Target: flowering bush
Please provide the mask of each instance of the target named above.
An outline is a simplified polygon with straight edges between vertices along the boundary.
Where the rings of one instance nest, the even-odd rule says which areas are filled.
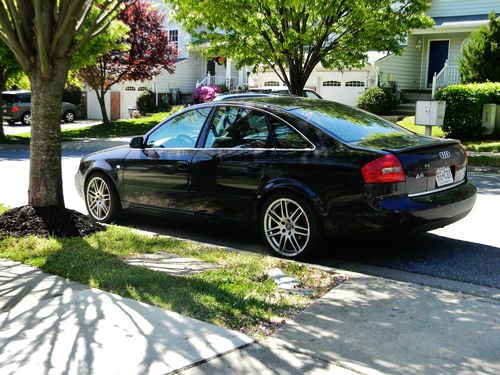
[[[196,88],[193,94],[193,98],[196,103],[208,102],[213,100],[216,96],[216,95],[219,91],[218,87],[214,85],[210,86],[201,86]]]

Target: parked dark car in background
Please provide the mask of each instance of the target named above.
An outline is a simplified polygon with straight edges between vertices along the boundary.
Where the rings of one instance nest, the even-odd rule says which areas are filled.
[[[249,88],[249,92],[268,94],[286,94],[290,95],[290,92],[287,86],[264,86],[262,87],[257,87]],[[304,88],[302,94],[303,97],[314,99],[323,99],[317,92],[312,89]]]
[[[19,121],[24,125],[31,125],[31,93],[28,91],[6,91],[2,93],[2,98],[1,109],[4,121],[5,120],[12,125]],[[78,106],[66,102],[62,102],[61,109],[61,115],[64,122],[70,123],[74,121],[76,117],[76,113],[78,112]]]
[[[97,152],[82,158],[75,178],[77,187],[85,202],[91,217],[100,222],[110,222],[126,208],[242,222],[251,227],[257,225],[264,241],[279,255],[291,258],[302,256],[319,247],[325,234],[373,232],[387,231],[389,236],[408,231],[425,231],[452,223],[467,215],[475,203],[476,189],[467,179],[467,154],[458,141],[419,136],[390,122],[351,107],[328,101],[288,96],[270,98],[246,98],[197,105],[169,117],[144,136],[132,139],[130,145]]]

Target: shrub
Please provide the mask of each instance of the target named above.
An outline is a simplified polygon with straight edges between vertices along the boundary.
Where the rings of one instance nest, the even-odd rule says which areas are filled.
[[[136,104],[137,108],[141,114],[145,115],[145,114],[149,112],[150,113],[155,111],[155,93],[150,90],[148,90],[143,92],[137,97]]]
[[[481,126],[482,110],[482,106],[487,103],[500,104],[500,83],[484,83],[482,84],[451,85],[439,90],[436,94],[436,99],[446,101],[446,109],[443,127],[443,131],[447,136],[459,138],[463,140],[476,138],[481,135],[482,130]]]
[[[225,93],[230,91],[227,85],[223,84],[219,85],[217,85],[218,91],[218,93]]]
[[[462,83],[477,82],[500,82],[500,49],[500,18],[496,18],[495,11],[489,14],[489,24],[483,26],[477,31],[471,34],[470,38],[465,44],[462,50],[462,56],[459,60],[459,69],[462,79]]]
[[[200,86],[195,89],[193,93],[193,100],[197,103],[201,103],[211,101],[215,98],[217,93],[219,92],[217,86]]]
[[[394,107],[394,101],[391,94],[390,90],[385,90],[380,87],[371,87],[366,90],[357,101],[357,106],[360,108],[375,114],[381,115],[382,114],[388,114]]]

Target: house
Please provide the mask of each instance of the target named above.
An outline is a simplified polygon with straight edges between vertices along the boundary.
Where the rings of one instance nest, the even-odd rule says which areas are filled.
[[[105,99],[108,115],[112,120],[122,118],[130,118],[129,107],[136,107],[136,99],[144,90],[151,90],[157,94],[157,102],[161,103],[167,95],[170,101],[173,95],[183,102],[191,102],[192,93],[197,86],[204,85],[225,85],[230,88],[247,86],[248,74],[246,69],[237,70],[230,60],[217,56],[207,59],[201,55],[201,48],[189,33],[183,30],[179,24],[169,19],[168,14],[168,9],[162,0],[149,0],[167,12],[167,16],[165,20],[165,27],[168,31],[170,43],[177,44],[179,55],[175,64],[175,71],[172,75],[166,71],[149,81],[125,81],[113,86],[106,95]],[[102,119],[101,112],[95,92],[87,86],[85,95],[86,99],[87,117],[91,119]]]
[[[326,69],[319,64],[314,70],[306,84],[307,88],[314,89],[326,99],[337,101],[346,104],[353,105],[366,88],[377,84],[386,85],[395,83],[401,91],[404,100],[411,103],[401,105],[398,111],[402,114],[414,113],[414,101],[418,99],[430,99],[435,91],[444,86],[460,82],[460,76],[457,65],[462,46],[472,32],[488,22],[488,13],[494,11],[500,14],[500,0],[432,0],[431,6],[427,13],[436,23],[431,29],[411,30],[408,36],[406,46],[400,55],[369,52],[367,64],[362,69],[342,72]],[[251,84],[258,86],[283,84],[274,72],[259,71]]]
[[[479,29],[479,27],[488,23],[488,13],[494,11],[500,16],[500,0],[433,0],[427,14],[434,20],[435,24],[431,29],[412,30],[408,35],[407,44],[401,55],[389,55],[375,62],[375,67],[379,74],[381,85],[393,81],[401,91],[402,99],[409,103],[401,105],[398,110],[401,114],[409,114],[414,113],[414,101],[420,99],[431,99],[437,90],[450,84],[456,84],[460,82],[460,74],[458,70],[458,60],[461,55],[461,50],[471,33]]]
[[[357,100],[367,87],[377,86],[378,82],[378,76],[374,65],[375,61],[388,54],[371,50],[368,54],[368,60],[361,69],[342,72],[325,68],[320,63],[315,67],[304,87],[314,90],[325,99],[334,101],[350,105],[355,105]],[[250,84],[251,87],[271,86],[283,86],[284,84],[275,72],[269,69],[260,69],[255,75],[251,77]]]

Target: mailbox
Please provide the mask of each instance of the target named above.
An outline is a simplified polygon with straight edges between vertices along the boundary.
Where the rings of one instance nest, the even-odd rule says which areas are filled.
[[[425,126],[441,126],[443,125],[446,106],[446,101],[416,101],[416,107],[415,124]]]

